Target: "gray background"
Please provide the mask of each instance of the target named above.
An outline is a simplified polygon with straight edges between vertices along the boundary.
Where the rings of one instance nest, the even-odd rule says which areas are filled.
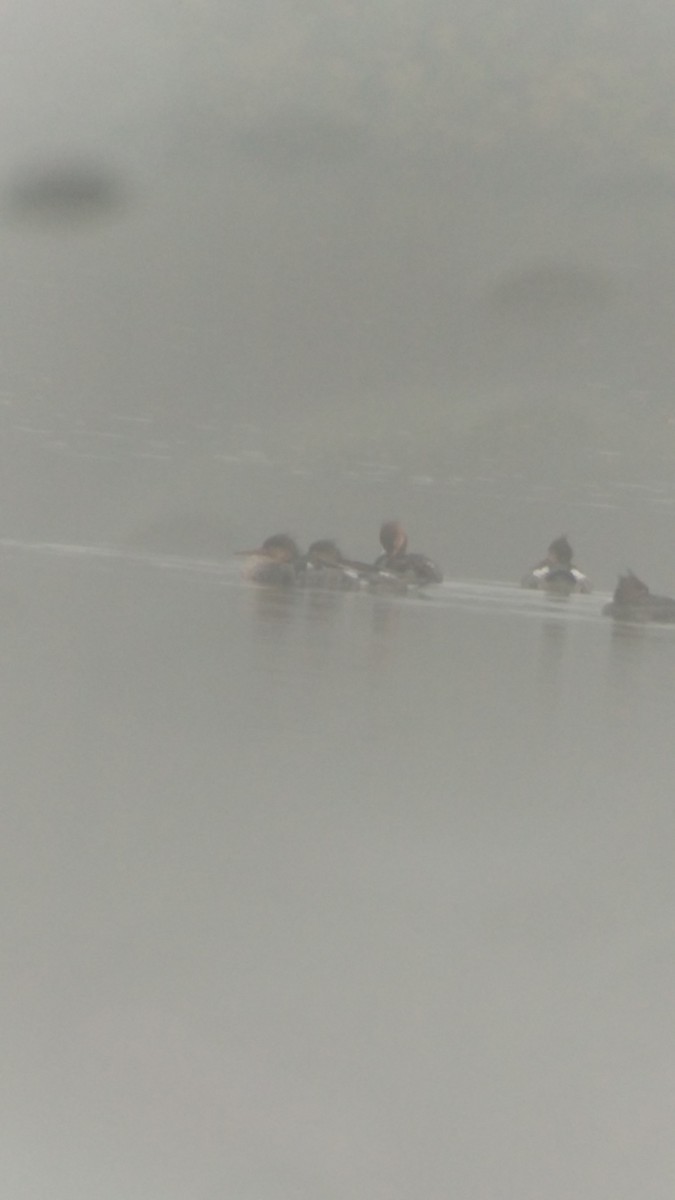
[[[629,1200],[673,1197],[673,645],[669,629],[621,630],[600,615],[619,570],[630,564],[658,591],[675,593],[673,557],[673,13],[658,3],[348,3],[36,3],[7,4],[0,20],[0,490],[3,838],[2,1175],[15,1200],[348,1200]],[[404,519],[415,545],[441,561],[448,581],[427,599],[266,593],[241,583],[233,552],[286,528],[302,541],[337,535],[348,554],[374,558],[381,519]],[[565,529],[597,591],[560,604],[511,587]]]

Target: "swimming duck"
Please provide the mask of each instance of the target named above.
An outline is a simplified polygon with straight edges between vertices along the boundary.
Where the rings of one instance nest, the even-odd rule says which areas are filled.
[[[362,576],[359,570],[360,565],[345,559],[335,541],[328,539],[322,539],[312,543],[300,565],[299,580],[304,586],[340,590],[353,590],[360,588]]]
[[[386,592],[392,594],[405,594],[408,590],[408,584],[402,575],[373,565],[344,558],[334,540],[319,540],[310,546],[303,564],[305,568],[302,580],[307,586],[334,588],[345,590],[352,590],[366,585],[370,591]]]
[[[439,567],[425,555],[407,552],[408,539],[404,529],[399,521],[392,520],[382,524],[380,531],[380,543],[385,551],[374,563],[375,570],[391,575],[408,584],[419,587],[434,583],[442,583],[443,575]]]
[[[259,584],[270,586],[293,586],[297,581],[301,563],[301,556],[296,542],[288,534],[276,534],[266,539],[258,549],[238,552],[238,556],[246,556],[242,570],[243,579]]]
[[[553,594],[566,596],[575,593],[590,593],[591,587],[587,576],[573,565],[573,553],[572,548],[566,536],[562,535],[551,542],[545,559],[522,578],[521,585],[526,588],[543,590]]]
[[[675,599],[651,594],[648,588],[631,570],[619,577],[612,601],[603,607],[603,615],[611,616],[617,620],[638,621],[675,622]]]

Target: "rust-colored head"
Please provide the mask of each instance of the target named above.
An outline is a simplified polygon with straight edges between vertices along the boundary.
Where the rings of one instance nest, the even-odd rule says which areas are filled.
[[[407,536],[401,523],[395,520],[386,522],[381,526],[380,533],[380,542],[388,557],[395,557],[406,553],[407,545]]]

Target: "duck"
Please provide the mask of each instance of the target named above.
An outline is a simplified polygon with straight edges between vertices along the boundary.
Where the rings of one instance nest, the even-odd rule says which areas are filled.
[[[335,541],[331,539],[321,539],[312,543],[301,562],[298,579],[301,584],[308,587],[343,590],[355,590],[361,587],[365,565],[354,563],[344,557]]]
[[[632,621],[652,621],[670,623],[675,623],[675,599],[652,594],[647,585],[630,570],[625,574],[620,576],[611,602],[603,606],[603,615],[610,616],[617,620]]]
[[[552,594],[566,596],[576,593],[590,594],[591,588],[589,578],[573,564],[573,550],[565,534],[553,540],[549,546],[546,557],[521,579],[521,587],[542,590]]]
[[[413,586],[420,587],[443,582],[443,573],[435,562],[425,555],[417,553],[407,553],[408,538],[404,528],[399,520],[390,520],[383,523],[380,529],[379,540],[384,552],[378,557],[373,565],[376,572]]]
[[[242,575],[244,579],[257,584],[269,586],[291,587],[297,583],[302,560],[298,545],[289,534],[276,534],[267,538],[258,549],[237,552],[237,556],[242,556],[246,559],[242,568]]]

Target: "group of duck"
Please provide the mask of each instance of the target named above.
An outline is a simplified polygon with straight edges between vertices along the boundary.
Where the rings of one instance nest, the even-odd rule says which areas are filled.
[[[675,623],[675,599],[651,593],[647,585],[630,570],[619,577],[612,600],[602,608],[602,614],[620,621],[650,621]],[[591,593],[591,587],[587,576],[573,564],[573,552],[567,537],[563,535],[557,538],[550,544],[546,557],[521,579],[522,587],[542,590],[554,595],[569,596],[575,593]]]
[[[353,590],[362,589],[399,595],[423,589],[443,581],[443,573],[436,563],[424,554],[409,552],[406,532],[398,520],[389,520],[381,526],[379,538],[382,551],[372,564],[346,558],[334,540],[324,539],[313,542],[305,554],[301,553],[294,539],[287,534],[276,534],[268,538],[256,550],[239,552],[245,559],[242,573],[245,579],[256,584],[275,587],[303,587],[336,590]],[[589,578],[574,565],[572,546],[563,534],[552,541],[544,559],[523,576],[520,586],[560,597],[591,593]],[[620,576],[611,602],[604,606],[602,614],[624,621],[651,621],[675,623],[675,599],[652,594],[647,586],[631,570]]]
[[[425,555],[407,552],[408,538],[399,521],[387,521],[380,528],[380,543],[383,551],[372,564],[345,558],[335,541],[327,539],[312,542],[306,554],[302,554],[293,538],[286,534],[276,534],[266,539],[257,550],[240,552],[245,558],[243,573],[245,579],[261,585],[288,587],[294,586],[338,590],[367,589],[401,594],[443,581],[443,575],[436,563]]]

